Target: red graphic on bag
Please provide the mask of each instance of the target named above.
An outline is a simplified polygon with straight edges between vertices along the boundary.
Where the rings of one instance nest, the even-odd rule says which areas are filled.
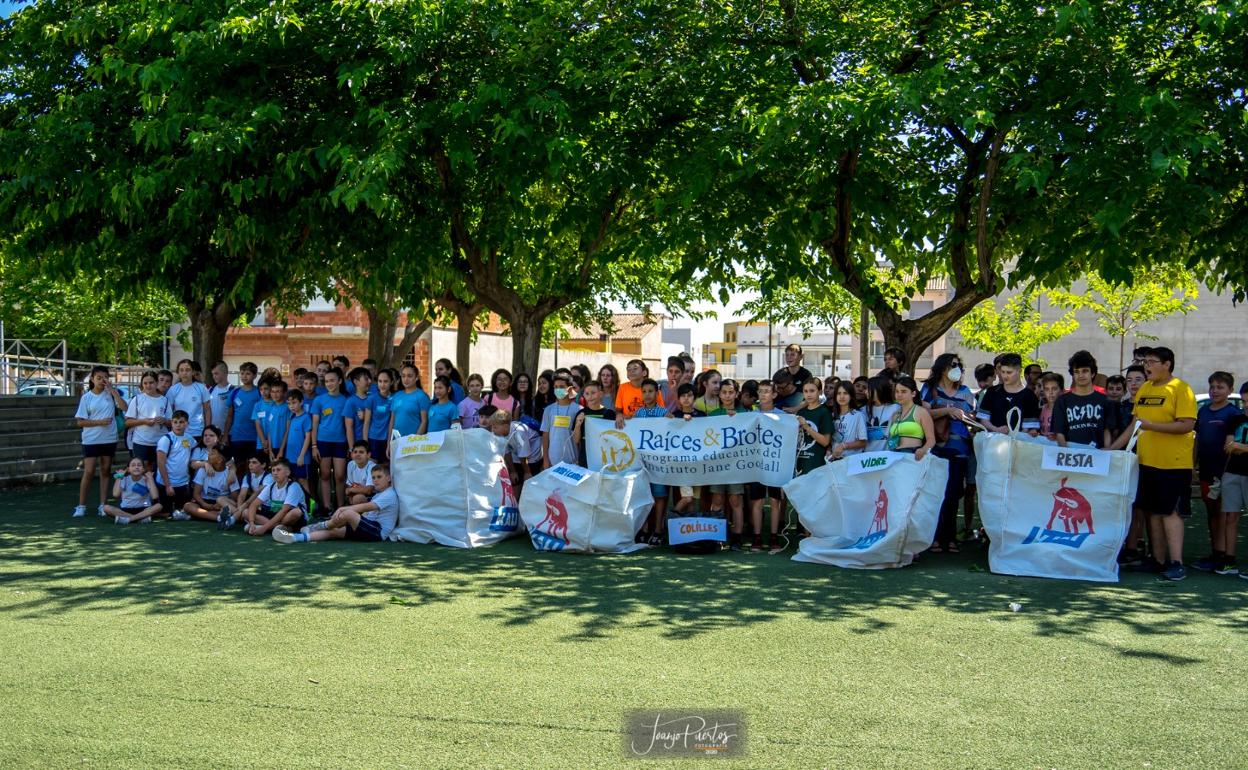
[[[875,505],[875,514],[867,534],[871,534],[877,532],[888,532],[888,512],[889,502],[887,493],[883,486],[882,482],[879,483],[879,493]]]
[[[567,532],[568,512],[562,499],[557,490],[546,498],[546,516],[535,529],[540,530],[550,521],[550,527],[544,531],[553,537],[567,539]],[[562,529],[562,536],[556,534]]]
[[[513,486],[507,469],[504,465],[500,472],[500,482],[502,490],[502,502],[501,507],[517,507],[518,503],[515,496]]]
[[[1060,518],[1066,533],[1079,533],[1080,524],[1086,525],[1087,533],[1096,534],[1093,527],[1092,510],[1091,505],[1084,495],[1074,488],[1067,486],[1067,478],[1063,477],[1059,489],[1053,493],[1054,503],[1046,529],[1052,530],[1055,519]]]

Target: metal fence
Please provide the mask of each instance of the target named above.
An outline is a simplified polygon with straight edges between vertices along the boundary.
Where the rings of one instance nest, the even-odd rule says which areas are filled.
[[[97,366],[104,366],[109,370],[113,383],[137,392],[142,374],[149,367],[73,360],[68,357],[66,341],[62,339],[21,339],[5,338],[0,327],[0,395],[80,395],[92,369]]]

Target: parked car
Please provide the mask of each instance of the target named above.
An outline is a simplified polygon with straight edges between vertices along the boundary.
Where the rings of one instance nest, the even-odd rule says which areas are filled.
[[[1211,401],[1211,399],[1208,393],[1203,393],[1196,396],[1198,411]],[[1230,403],[1240,408],[1242,412],[1244,406],[1242,398],[1237,394],[1230,394],[1229,399]]]
[[[45,383],[43,384],[31,384],[21,387],[16,395],[20,396],[62,396],[67,395],[65,386],[57,384]]]

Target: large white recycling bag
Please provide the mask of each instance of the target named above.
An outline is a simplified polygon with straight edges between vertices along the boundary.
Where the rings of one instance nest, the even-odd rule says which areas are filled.
[[[646,548],[634,542],[654,503],[645,471],[606,475],[563,462],[524,482],[519,510],[536,550],[582,553],[624,553]]]
[[[800,542],[794,560],[852,568],[873,569],[904,567],[912,562],[915,555],[929,548],[934,538],[948,475],[948,462],[929,453],[919,462],[910,453],[880,452],[854,455],[826,465],[809,474],[795,478],[783,487],[786,495],[797,511],[801,522],[812,535]]]
[[[994,573],[1107,582],[1118,582],[1117,555],[1128,533],[1138,476],[1137,456],[1127,451],[1104,451],[1081,445],[1059,446],[1029,439],[1023,434],[981,433],[973,439],[978,467],[977,475],[979,512],[990,541],[989,566]]]
[[[468,548],[490,545],[517,534],[520,530],[518,507],[503,457],[507,440],[482,428],[451,430],[426,435],[393,436],[390,449],[392,476],[399,503],[399,519],[390,539],[423,543],[436,542],[445,545]]]

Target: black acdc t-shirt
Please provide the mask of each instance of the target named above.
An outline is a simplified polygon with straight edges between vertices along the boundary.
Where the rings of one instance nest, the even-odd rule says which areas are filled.
[[[1110,406],[1108,398],[1104,394],[1094,391],[1088,395],[1078,395],[1072,392],[1067,392],[1060,395],[1055,404],[1052,417],[1051,429],[1053,433],[1063,435],[1068,443],[1076,443],[1101,448],[1104,441],[1104,431],[1110,423]]]

